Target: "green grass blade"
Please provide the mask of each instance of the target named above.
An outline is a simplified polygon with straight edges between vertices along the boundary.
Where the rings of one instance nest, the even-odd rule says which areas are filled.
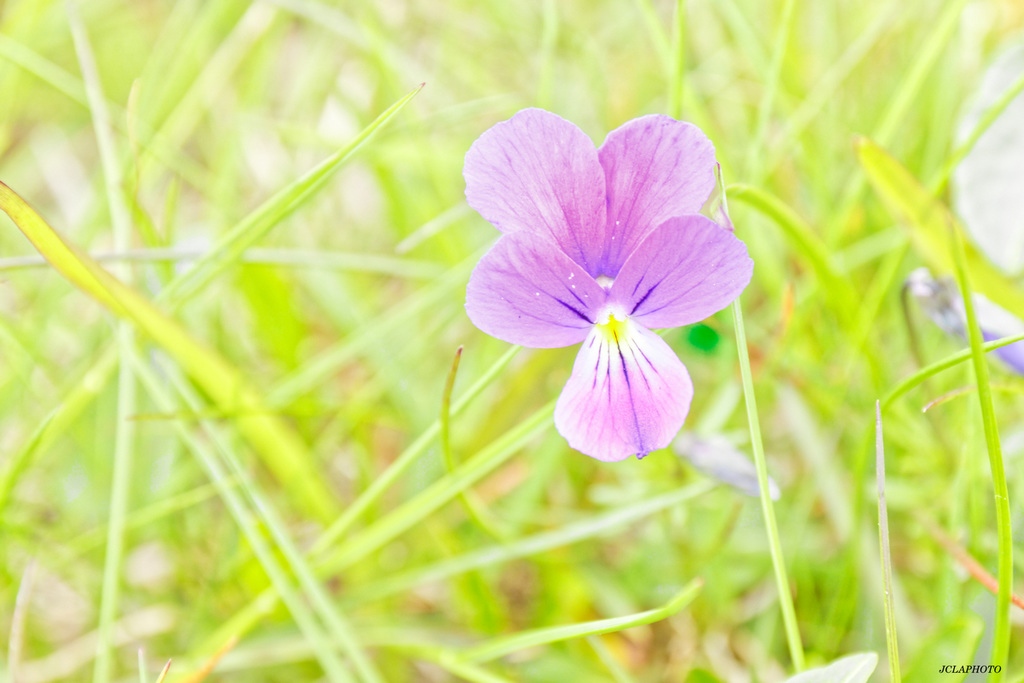
[[[51,433],[50,426],[60,408],[57,408],[50,412],[38,425],[28,438],[7,460],[4,468],[0,475],[0,515],[2,515],[15,484],[35,453],[44,442],[47,434]]]
[[[207,444],[199,439],[180,421],[174,421],[174,427],[181,440],[198,459],[260,563],[276,591],[316,653],[317,659],[333,683],[348,683],[352,678],[335,652],[332,643],[290,578],[286,570],[277,559],[276,549],[267,542],[255,516],[246,504],[232,478]],[[178,405],[156,374],[142,359],[135,355],[132,359],[134,369],[149,395],[161,410],[169,412],[175,411]]]
[[[456,466],[450,442],[451,396],[458,368],[462,354],[463,347],[459,345],[447,378],[442,398],[441,409],[439,417],[440,431],[439,441],[447,472],[455,470]],[[459,493],[459,499],[468,516],[483,530],[497,540],[502,540],[506,536],[502,531],[488,515],[487,511],[477,503],[476,499],[471,498],[467,490]]]
[[[777,198],[762,190],[744,184],[734,184],[727,187],[726,194],[730,200],[744,203],[771,219],[780,227],[785,235],[793,244],[797,251],[804,256],[833,294],[842,297],[843,301],[854,301],[852,287],[841,275],[827,246],[817,235],[812,227],[797,214],[793,209]]]
[[[131,417],[136,411],[136,383],[128,359],[134,345],[133,329],[127,321],[117,323],[116,336],[119,358],[118,367],[117,400],[113,455],[113,472],[110,498],[108,530],[103,572],[93,677],[94,682],[108,683],[113,675],[114,663],[113,652],[114,626],[117,619],[120,595],[120,579],[124,554],[125,530],[137,427]],[[108,209],[113,227],[114,248],[118,251],[128,249],[131,241],[131,226],[121,187],[122,180],[104,92],[91,46],[75,0],[67,0],[66,11],[79,64],[86,88],[86,93],[102,167]],[[131,271],[124,267],[120,275],[126,281],[130,281]]]
[[[749,145],[745,171],[757,180],[762,171],[761,158],[767,136],[772,111],[781,77],[783,61],[789,42],[795,20],[795,0],[785,0],[782,10],[781,22],[775,39],[767,81],[758,107],[756,127],[752,141]]]
[[[551,400],[548,404],[496,439],[450,474],[446,475],[418,495],[342,543],[335,552],[325,559],[323,566],[326,571],[340,571],[377,550],[391,540],[414,526],[423,519],[503,463],[531,440],[551,425],[555,401]]]
[[[398,594],[428,582],[438,581],[481,568],[495,566],[576,543],[603,535],[663,510],[672,508],[712,490],[716,485],[709,481],[701,481],[562,527],[470,551],[435,563],[396,574],[362,586],[350,599],[351,604],[361,604]]]
[[[208,253],[195,264],[182,278],[171,283],[163,293],[171,301],[179,302],[189,299],[237,260],[245,250],[259,241],[275,226],[300,207],[325,186],[333,175],[373,134],[390,120],[424,88],[422,84],[390,106],[345,146],[323,161],[299,179],[280,190],[234,227],[219,238]]]
[[[926,366],[903,380],[885,395],[881,402],[883,410],[896,400],[931,377],[943,371],[951,368],[972,358],[972,349],[965,349]],[[1024,335],[1000,338],[981,345],[983,352],[987,353],[999,348],[1024,340]]]
[[[771,496],[766,461],[760,429],[743,317],[739,299],[732,303],[734,325],[736,332],[738,353],[752,447],[759,485],[761,506],[767,533],[787,641],[793,665],[798,672],[805,668],[804,652],[797,622]]]
[[[440,420],[433,423],[428,429],[400,454],[396,460],[382,473],[348,506],[344,512],[321,536],[312,547],[311,553],[318,554],[335,544],[351,527],[370,506],[374,504],[387,489],[410,468],[438,437],[440,433]],[[522,347],[514,346],[507,351],[463,394],[455,402],[450,411],[451,416],[457,416],[467,408],[485,388],[493,382],[511,361]]]
[[[911,107],[917,99],[923,84],[959,25],[960,15],[968,0],[957,0],[945,4],[940,15],[931,24],[935,28],[922,47],[916,53],[918,57],[904,79],[871,137],[879,141],[882,146],[888,146]],[[847,223],[858,204],[865,189],[865,177],[858,172],[846,185],[846,189],[834,214],[833,226],[841,227]]]
[[[294,495],[307,511],[321,518],[331,518],[337,508],[335,500],[313,467],[305,447],[295,433],[279,418],[267,412],[261,399],[242,373],[210,348],[195,339],[178,323],[164,314],[134,290],[125,285],[71,244],[65,241],[27,204],[4,184],[0,182],[0,210],[4,211],[55,269],[79,289],[121,317],[129,320],[166,350],[223,410],[251,413],[238,419],[239,427],[270,469]]]
[[[239,489],[248,495],[255,514],[270,533],[278,552],[282,554],[314,609],[327,626],[359,673],[361,679],[367,683],[382,683],[382,678],[358,642],[348,622],[340,613],[296,546],[274,506],[253,479],[245,470],[219,428],[208,423],[206,431],[215,447],[240,485]],[[202,410],[202,402],[175,371],[166,372],[187,407],[194,411]]]
[[[950,272],[954,270],[954,263],[948,247],[948,227],[957,223],[948,209],[938,200],[901,164],[876,143],[866,138],[860,138],[857,143],[858,158],[875,190],[891,211],[908,225],[913,244],[923,259],[937,272]],[[974,289],[1017,316],[1024,318],[1024,293],[1018,285],[993,267],[983,255],[971,246],[965,245],[965,258],[966,270]]]
[[[885,626],[890,675],[890,680],[894,683],[900,683],[901,673],[893,598],[893,586],[887,508],[885,494],[885,463],[881,408],[880,403],[876,401],[876,472],[878,500],[879,537],[882,577],[883,575]]]
[[[971,283],[967,268],[967,258],[962,234],[955,224],[950,223],[956,274],[963,298],[965,314],[989,460],[991,477],[994,491],[998,537],[998,588],[990,663],[994,669],[989,676],[990,681],[997,682],[1003,680],[1003,671],[1008,663],[1011,633],[1010,616],[1010,597],[1013,579],[1013,546],[1008,491],[1004,464],[982,335],[975,314]]]
[[[703,587],[703,581],[699,578],[691,581],[674,597],[662,607],[631,615],[598,620],[577,624],[536,629],[494,639],[468,649],[461,656],[466,660],[478,663],[493,660],[523,649],[578,638],[615,632],[659,621],[676,613],[688,605],[697,595]]]
[[[979,139],[1019,94],[1024,91],[1024,72],[1018,78],[982,116],[963,142],[956,149],[947,161],[928,184],[929,188],[934,195],[941,194],[957,166],[970,152]]]

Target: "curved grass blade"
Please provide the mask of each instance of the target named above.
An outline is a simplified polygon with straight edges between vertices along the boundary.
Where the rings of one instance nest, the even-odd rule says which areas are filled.
[[[902,381],[895,387],[882,399],[881,404],[883,409],[891,405],[893,401],[902,396],[932,376],[966,361],[972,358],[972,349],[966,349],[927,366]],[[981,347],[984,352],[988,352],[1004,346],[1024,340],[1024,335],[1004,338],[985,343]]]
[[[952,272],[955,268],[948,246],[948,227],[957,223],[947,207],[932,195],[903,165],[877,144],[868,138],[859,138],[856,144],[858,158],[875,190],[891,211],[908,225],[912,241],[918,252],[935,272]],[[985,257],[971,245],[965,245],[965,268],[974,289],[1017,316],[1024,317],[1024,293],[1018,285],[993,267]]]
[[[442,398],[439,420],[440,426],[440,444],[447,471],[452,472],[456,467],[450,441],[451,399],[451,395],[464,347],[460,345],[457,349],[447,378]],[[461,491],[459,495],[459,499],[469,517],[484,531],[497,540],[501,540],[506,536],[489,517],[489,513],[479,504],[475,498],[471,498],[468,491]]]
[[[998,573],[999,587],[997,595],[991,657],[992,669],[988,680],[997,682],[1003,680],[1003,670],[1008,662],[1011,635],[1010,616],[1010,596],[1012,591],[1013,569],[1013,557],[1012,534],[1006,475],[989,377],[987,362],[983,347],[983,336],[976,317],[970,277],[967,271],[967,262],[963,235],[959,228],[950,221],[952,248],[957,278],[964,301],[964,309],[988,454],[995,501],[998,537]]]
[[[697,497],[715,488],[715,483],[705,480],[622,507],[594,517],[554,529],[474,550],[421,567],[417,567],[364,585],[347,602],[357,605],[391,596],[428,582],[438,581],[483,567],[491,567],[593,538]]]
[[[276,551],[264,536],[257,519],[242,497],[225,468],[207,443],[199,439],[179,421],[174,426],[182,442],[192,451],[210,479],[231,515],[259,561],[275,590],[287,607],[303,635],[307,638],[327,676],[334,683],[349,683],[352,679],[344,665],[338,657],[327,635],[278,558]],[[131,359],[136,374],[156,404],[166,410],[175,410],[176,402],[154,371],[135,354]]]
[[[177,301],[187,300],[208,284],[227,268],[239,259],[244,251],[264,237],[270,230],[302,205],[325,185],[334,173],[354,153],[382,126],[392,118],[410,101],[418,94],[425,84],[421,84],[389,107],[345,146],[323,161],[296,181],[283,188],[216,241],[211,249],[181,278],[171,283],[163,295]]]
[[[312,465],[305,447],[294,432],[279,417],[266,412],[261,398],[242,373],[211,348],[193,338],[177,321],[167,316],[137,292],[124,284],[73,245],[63,240],[35,211],[7,186],[0,181],[0,207],[58,272],[84,293],[102,304],[120,317],[128,320],[166,350],[221,409],[229,411],[253,412],[237,420],[238,426],[268,467],[308,512],[322,519],[332,517],[337,507],[334,498]]]
[[[366,128],[348,145],[301,178],[286,186],[245,218],[229,234],[237,236],[207,253],[206,260],[225,267],[231,262],[220,253],[225,247],[231,247],[236,259],[247,246],[255,242],[320,189],[331,174],[377,129],[398,112],[422,85],[386,111]],[[38,442],[29,455],[43,450],[91,403],[116,367],[117,356],[115,347],[110,346],[104,351],[84,374],[85,381],[77,382],[54,412],[50,426],[39,434]],[[262,430],[252,427],[246,434],[255,449],[273,470],[279,456],[288,462],[304,463],[309,461],[306,449],[284,422],[269,417],[258,419],[266,426]],[[8,206],[19,215],[33,216],[45,229],[29,228],[41,243],[36,245],[41,254],[49,260],[49,253],[65,254],[70,250],[21,198],[0,182],[0,208],[9,214]],[[317,476],[311,480],[312,489],[297,498],[319,517],[333,516],[336,509],[332,496],[326,492]],[[64,256],[59,271],[76,286],[89,279],[89,271],[78,263],[79,259]],[[187,299],[181,293],[175,294],[192,271],[188,271],[170,284],[156,300],[166,301],[172,310]],[[7,498],[2,493],[11,488],[24,464],[16,470],[7,470],[0,481],[0,511]],[[104,305],[112,308],[117,304],[97,288],[94,293]],[[293,485],[300,488],[304,477],[300,474]],[[198,290],[192,286],[187,292],[194,294]]]
[[[826,244],[821,240],[810,225],[791,208],[780,200],[764,191],[744,184],[732,184],[727,188],[726,193],[730,200],[743,202],[775,222],[811,264],[819,276],[832,292],[842,295],[847,302],[854,300],[852,287],[841,275]]]
[[[685,607],[694,599],[703,587],[703,579],[697,578],[688,583],[678,594],[662,607],[631,615],[598,620],[577,624],[537,629],[494,639],[473,647],[462,653],[461,658],[468,661],[478,663],[493,660],[523,649],[582,637],[598,635],[620,631],[633,627],[652,623],[671,616]]]
[[[349,566],[377,550],[394,538],[411,528],[417,523],[503,463],[541,432],[551,426],[555,401],[551,400],[548,404],[496,439],[450,474],[446,475],[422,492],[370,526],[341,544],[323,563],[322,569],[326,571],[338,571]]]

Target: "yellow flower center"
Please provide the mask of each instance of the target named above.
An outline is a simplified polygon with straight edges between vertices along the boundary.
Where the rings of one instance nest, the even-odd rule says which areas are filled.
[[[626,336],[628,324],[627,316],[624,313],[612,312],[607,315],[607,319],[603,322],[599,322],[596,326],[604,341],[617,343]]]

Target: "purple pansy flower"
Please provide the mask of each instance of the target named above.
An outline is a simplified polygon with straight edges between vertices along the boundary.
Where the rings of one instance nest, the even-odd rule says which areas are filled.
[[[686,367],[662,338],[650,330],[693,324],[728,306],[750,282],[753,265],[742,242],[699,212],[715,186],[713,145],[696,126],[661,115],[648,115],[628,122],[610,133],[599,149],[576,125],[541,109],[526,109],[483,133],[467,152],[464,169],[467,203],[504,234],[477,265],[468,283],[466,309],[471,321],[484,332],[508,342],[534,348],[555,348],[583,342],[554,412],[555,426],[571,447],[600,460],[616,461],[666,447],[683,425],[694,392]]]

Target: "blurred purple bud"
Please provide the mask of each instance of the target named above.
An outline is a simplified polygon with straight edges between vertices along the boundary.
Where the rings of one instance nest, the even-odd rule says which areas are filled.
[[[702,473],[726,484],[749,496],[758,497],[760,493],[755,465],[746,454],[737,449],[728,439],[719,435],[704,436],[689,432],[684,432],[673,441],[672,448],[676,454],[688,460],[693,467]],[[772,500],[778,500],[780,496],[780,489],[774,480],[769,476],[769,493]]]
[[[948,277],[934,278],[927,268],[919,268],[909,274],[904,287],[914,295],[925,314],[950,336],[966,338],[966,318],[962,297],[952,279]],[[982,295],[975,293],[973,297],[976,317],[984,339],[990,341],[1005,337],[1024,334],[1024,321]],[[995,350],[995,354],[1015,372],[1024,376],[1024,342],[1018,342]]]

